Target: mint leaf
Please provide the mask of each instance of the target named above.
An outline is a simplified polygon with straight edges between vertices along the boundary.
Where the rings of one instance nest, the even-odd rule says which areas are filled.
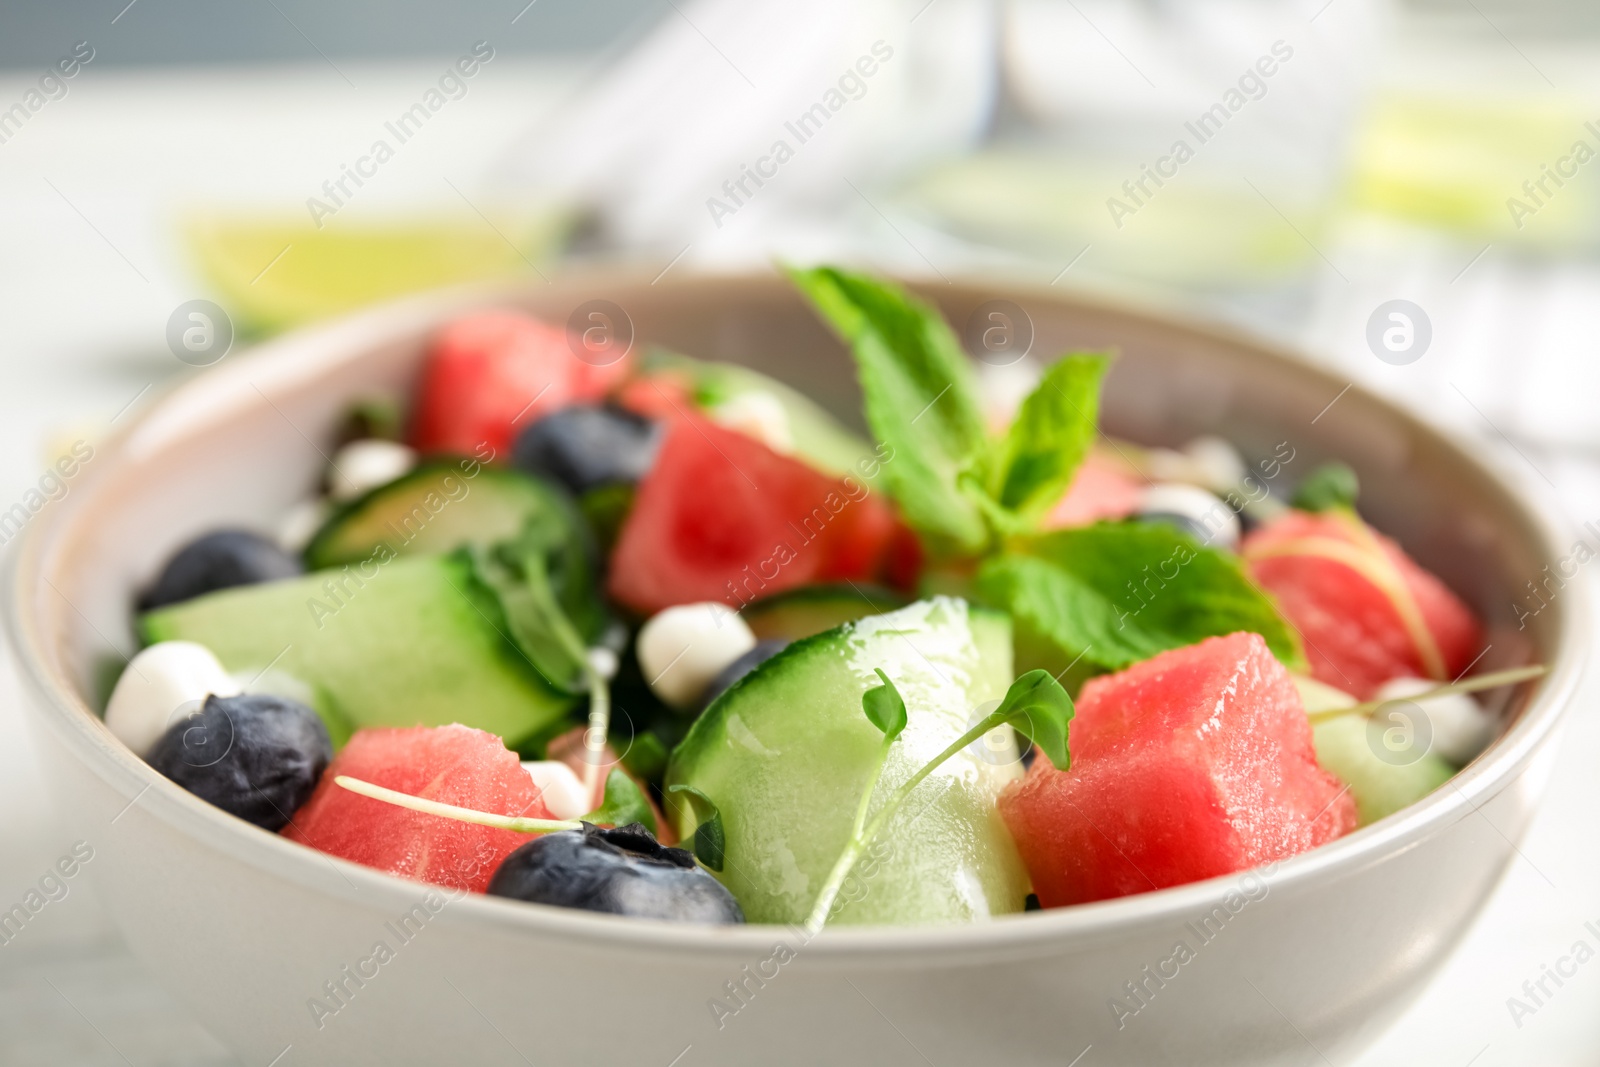
[[[637,823],[641,824],[654,835],[659,831],[654,814],[644,795],[630,776],[619,768],[613,767],[606,778],[602,806],[582,817],[582,821],[594,824],[619,827]]]
[[[692,840],[694,853],[701,863],[713,871],[722,871],[724,862],[725,850],[725,833],[720,812],[714,802],[697,788],[684,784],[676,784],[668,787],[667,794],[682,796],[697,824]]]
[[[886,741],[893,741],[907,726],[907,711],[903,699],[892,682],[882,669],[875,668],[875,672],[882,681],[882,685],[870,688],[863,693],[862,702],[865,715],[885,736]]]
[[[988,445],[972,371],[958,340],[936,310],[890,283],[827,267],[790,271],[791,278],[820,314],[852,349],[864,398],[866,420],[876,437],[894,451],[882,468],[887,490],[911,525],[924,535],[937,553],[970,554],[980,551],[988,541],[988,529],[979,507],[962,484],[980,462]]]
[[[1015,622],[1019,647],[1047,649],[1049,664],[1059,669],[1078,659],[1106,669],[1119,669],[1172,648],[1186,646],[1209,636],[1248,630],[1260,634],[1277,657],[1292,667],[1304,664],[1296,634],[1232,555],[1201,547],[1176,529],[1161,524],[1105,523],[1050,533],[1014,547],[1010,553],[984,561],[976,583],[983,597],[1009,610]]]
[[[1311,471],[1298,487],[1291,501],[1293,507],[1303,510],[1317,512],[1338,508],[1353,508],[1359,493],[1359,480],[1353,469],[1341,462],[1329,462],[1321,465]]]
[[[1025,400],[1005,436],[996,444],[988,480],[989,495],[1003,508],[1015,514],[1025,527],[1031,527],[1061,499],[1096,436],[1101,382],[1111,363],[1109,356],[1081,353],[1067,355],[1049,367],[1039,385]]]
[[[996,711],[989,717],[1010,723],[1015,730],[1030,739],[1058,770],[1067,770],[1070,765],[1068,742],[1069,724],[1075,713],[1073,701],[1062,686],[1048,671],[1037,669],[1026,673],[1013,682]]]

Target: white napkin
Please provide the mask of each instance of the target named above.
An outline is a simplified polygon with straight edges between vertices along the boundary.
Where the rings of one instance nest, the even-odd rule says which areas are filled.
[[[573,198],[596,212],[607,244],[703,264],[764,260],[775,252],[773,234],[782,229],[793,241],[807,239],[796,219],[848,238],[849,217],[875,210],[876,191],[936,159],[967,150],[985,131],[996,95],[998,19],[994,0],[815,0],[804,5],[771,0],[695,0],[677,3],[660,25],[550,122],[528,134],[512,151],[503,174],[511,183]],[[766,174],[760,185],[749,174],[757,168]]]

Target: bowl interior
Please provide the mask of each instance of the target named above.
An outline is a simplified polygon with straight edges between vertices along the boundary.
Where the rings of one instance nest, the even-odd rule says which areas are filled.
[[[512,305],[559,323],[590,299],[607,299],[627,312],[638,347],[659,344],[697,357],[737,361],[787,381],[859,426],[859,396],[850,359],[782,278],[749,275],[664,281],[572,278],[555,285],[475,288],[413,299],[285,338],[196,373],[98,449],[64,499],[37,517],[27,533],[15,607],[33,643],[31,667],[49,686],[77,694],[81,717],[100,705],[107,671],[136,647],[128,612],[134,590],[146,583],[175,545],[223,522],[270,529],[287,505],[315,491],[338,419],[356,397],[403,392],[415,376],[429,336],[441,322],[472,308]],[[1114,349],[1121,353],[1107,383],[1103,420],[1107,433],[1147,444],[1178,445],[1203,432],[1234,441],[1251,464],[1276,456],[1282,466],[1262,483],[1282,492],[1325,459],[1342,458],[1359,472],[1364,513],[1469,601],[1488,623],[1491,646],[1482,666],[1574,660],[1573,599],[1553,598],[1552,609],[1518,619],[1525,587],[1560,550],[1550,526],[1514,487],[1517,473],[1502,474],[1410,415],[1341,380],[1244,337],[1045,291],[991,290],[977,283],[922,288],[959,329],[983,302],[1002,296],[1021,305],[1033,323],[1036,358],[1074,349]],[[1507,723],[1530,711],[1520,702]],[[1503,740],[1472,770],[1492,761]]]

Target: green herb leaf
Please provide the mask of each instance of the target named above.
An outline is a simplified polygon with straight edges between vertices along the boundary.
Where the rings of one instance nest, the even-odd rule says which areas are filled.
[[[1026,673],[1014,681],[994,714],[1025,736],[1043,753],[1058,770],[1067,770],[1070,764],[1068,741],[1069,724],[1075,713],[1073,701],[1061,684],[1046,670],[1036,669]]]
[[[701,863],[713,871],[723,870],[726,839],[721,815],[715,803],[697,788],[686,784],[675,784],[667,788],[667,794],[683,797],[697,823],[692,841],[694,853]]]
[[[574,693],[583,692],[587,680],[586,647],[603,626],[606,616],[593,582],[589,550],[572,515],[534,515],[517,537],[489,546],[468,545],[461,550],[469,555],[477,581],[491,592],[501,608],[506,634],[541,676],[558,688]]]
[[[602,805],[590,813],[581,817],[581,821],[593,824],[620,827],[635,823],[641,824],[653,834],[657,834],[658,828],[653,811],[641,790],[629,775],[615,766],[609,773],[605,783]]]
[[[884,734],[887,741],[896,739],[907,725],[907,711],[903,699],[891,680],[882,669],[875,668],[875,672],[882,681],[882,685],[867,689],[862,696],[863,709],[868,719]]]
[[[978,504],[971,497],[979,489],[962,487],[981,460],[988,443],[971,368],[958,340],[936,310],[889,283],[827,267],[789,273],[820,314],[852,349],[865,401],[866,420],[879,441],[894,450],[882,467],[886,487],[909,523],[924,535],[937,553],[972,554],[984,548],[989,533]]]
[[[829,917],[839,893],[852,868],[885,825],[930,774],[990,730],[1007,723],[1032,739],[1057,768],[1065,770],[1070,762],[1067,741],[1069,723],[1074,713],[1072,701],[1060,684],[1046,671],[1034,670],[1015,680],[1000,704],[905,780],[884,800],[870,823],[866,821],[867,811],[894,738],[887,730],[879,761],[867,785],[855,815],[851,836],[820,890],[806,922],[807,930],[820,930]],[[878,670],[887,687],[893,689],[888,677]]]
[[[621,760],[631,773],[644,780],[659,784],[665,772],[670,754],[667,745],[654,730],[646,730],[637,734]]]
[[[1016,514],[1025,528],[1032,526],[1060,500],[1091,446],[1097,432],[1100,386],[1112,360],[1104,354],[1069,354],[1053,364],[1023,404],[1005,436],[997,443],[988,479],[989,496],[1003,508]]]
[[[978,573],[977,586],[985,598],[1011,612],[1017,628],[1018,647],[1042,651],[1044,664],[1059,669],[1078,659],[1103,668],[1119,669],[1167,650],[1192,644],[1206,637],[1247,630],[1260,634],[1277,657],[1293,668],[1304,664],[1296,634],[1231,554],[1201,547],[1175,529],[1161,524],[1105,523],[1051,533],[1014,547],[1010,553],[987,560]]]
[[[585,674],[581,638],[567,639],[573,628],[557,599],[541,560],[529,557],[516,565],[490,549],[469,545],[461,551],[469,553],[477,580],[492,592],[502,611],[506,635],[537,672],[553,686],[574,693],[582,692]]]
[[[1353,469],[1343,462],[1330,462],[1318,466],[1301,482],[1291,500],[1292,506],[1302,510],[1317,512],[1338,508],[1354,508],[1359,492],[1359,480]]]

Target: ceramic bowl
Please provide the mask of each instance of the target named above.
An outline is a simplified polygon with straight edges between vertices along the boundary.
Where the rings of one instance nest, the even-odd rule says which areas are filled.
[[[684,928],[471,896],[458,899],[302,848],[212,808],[158,776],[110,735],[95,714],[96,675],[109,655],[131,652],[130,597],[177,544],[219,522],[269,526],[316,483],[331,430],[351,398],[408,385],[432,331],[455,314],[487,305],[518,306],[560,323],[589,300],[608,299],[627,313],[636,340],[763,369],[851,416],[860,406],[848,358],[781,278],[770,276],[663,278],[594,277],[426,295],[284,337],[191,375],[102,442],[63,498],[31,517],[12,564],[5,608],[41,757],[74,833],[96,853],[86,868],[135,953],[246,1064],[477,1064],[724,1065],[1131,1064],[1244,1065],[1348,1060],[1402,1013],[1462,937],[1511,860],[1551,766],[1555,734],[1579,674],[1583,608],[1575,585],[1519,625],[1514,602],[1568,546],[1526,494],[1531,471],[1502,466],[1361,389],[1250,338],[1047,291],[958,284],[924,288],[959,328],[989,299],[1013,300],[1032,320],[1035,353],[1113,345],[1122,355],[1109,379],[1104,418],[1108,432],[1148,444],[1180,444],[1200,432],[1222,433],[1253,458],[1289,446],[1296,470],[1339,456],[1361,474],[1364,512],[1463,595],[1489,622],[1493,662],[1544,661],[1552,672],[1507,709],[1504,735],[1449,784],[1403,812],[1271,869],[1117,900],[954,927],[830,929],[813,938],[786,927]]]

